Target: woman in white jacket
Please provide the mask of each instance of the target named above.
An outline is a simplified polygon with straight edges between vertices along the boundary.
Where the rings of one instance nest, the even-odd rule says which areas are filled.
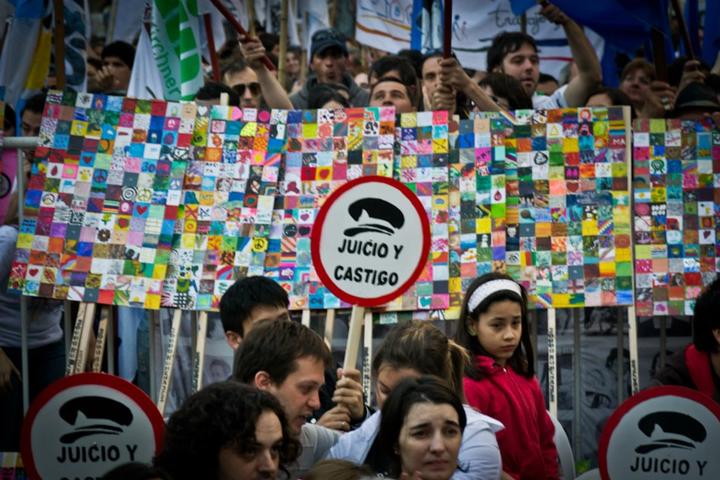
[[[469,358],[464,348],[451,341],[438,329],[428,322],[409,322],[397,325],[386,337],[373,359],[372,373],[376,386],[376,401],[381,409],[387,397],[403,378],[433,375],[446,381],[460,398],[464,399],[462,378],[465,364]],[[502,424],[464,404],[467,421],[458,458],[458,467],[452,478],[458,480],[485,479],[492,480],[499,479],[502,471],[501,458],[495,433],[503,428]],[[345,459],[358,464],[368,464],[379,455],[375,441],[381,424],[381,413],[378,411],[365,421],[358,429],[343,435],[329,453],[327,458]]]

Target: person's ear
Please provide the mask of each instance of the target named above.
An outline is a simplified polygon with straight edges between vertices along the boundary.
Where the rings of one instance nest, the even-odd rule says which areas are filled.
[[[466,324],[465,322],[467,332],[472,336],[477,336],[477,332],[476,325],[477,322],[470,317],[467,317]]]
[[[260,390],[266,391],[270,390],[273,384],[272,380],[270,376],[266,371],[260,370],[255,374],[254,379],[254,386]]]
[[[229,346],[235,351],[239,347],[241,340],[242,342],[242,337],[236,332],[228,330],[225,333],[226,340]]]
[[[715,339],[716,343],[720,349],[720,328],[716,329],[712,329],[712,332]]]

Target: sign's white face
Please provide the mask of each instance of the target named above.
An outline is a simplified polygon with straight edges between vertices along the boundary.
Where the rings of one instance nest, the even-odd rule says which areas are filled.
[[[329,206],[322,227],[319,252],[322,266],[334,285],[346,294],[359,299],[377,299],[391,295],[395,297],[402,293],[399,289],[410,279],[420,264],[426,260],[423,256],[423,239],[430,233],[424,232],[420,213],[402,191],[386,183],[371,181],[356,186],[344,192]]]
[[[699,479],[720,479],[720,456],[717,451],[720,444],[720,421],[714,413],[701,404],[690,399],[673,395],[663,395],[645,401],[630,409],[622,418],[610,437],[607,453],[607,466],[610,479],[619,480]]]
[[[31,448],[37,471],[42,479],[83,478],[99,478],[115,466],[132,461],[150,463],[156,450],[155,439],[151,420],[132,398],[114,389],[100,385],[89,384],[72,387],[58,393],[40,410],[34,420],[31,431]]]

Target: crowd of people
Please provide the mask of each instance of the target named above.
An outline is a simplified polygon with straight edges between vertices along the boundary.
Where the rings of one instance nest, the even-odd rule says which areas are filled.
[[[287,293],[272,280],[259,276],[240,279],[222,298],[221,315],[228,342],[236,349],[232,378],[211,385],[190,396],[168,421],[163,444],[152,465],[126,464],[107,474],[104,479],[273,479],[359,479],[376,477],[423,480],[474,479],[559,479],[558,455],[554,441],[554,428],[534,371],[534,353],[529,334],[527,298],[524,288],[505,274],[491,273],[478,278],[467,290],[453,340],[429,322],[413,321],[397,324],[383,340],[372,361],[371,375],[375,394],[374,402],[364,397],[357,370],[334,367],[331,353],[323,338],[308,327],[289,319]],[[656,375],[655,384],[681,385],[701,391],[720,403],[720,317],[711,313],[720,307],[720,277],[700,295],[693,320],[693,342]]]
[[[239,280],[221,299],[220,313],[228,344],[236,351],[231,379],[208,386],[191,396],[168,420],[164,443],[152,466],[128,463],[109,473],[103,478],[232,479],[270,478],[351,479],[379,476],[404,479],[559,478],[557,453],[553,440],[554,431],[534,370],[534,353],[529,334],[527,300],[523,287],[503,274],[487,274],[471,284],[466,292],[454,340],[427,322],[410,322],[397,325],[387,336],[371,362],[375,399],[364,398],[359,370],[334,364],[329,348],[318,334],[289,319],[287,294],[277,283],[259,276]],[[330,29],[317,31],[310,41],[308,74],[304,76],[299,48],[288,48],[284,84],[262,60],[267,57],[277,65],[277,37],[268,34],[232,41],[220,49],[221,82],[207,80],[196,96],[197,104],[216,105],[227,94],[228,104],[248,108],[302,109],[393,106],[398,113],[444,109],[466,118],[475,112],[574,107],[628,105],[636,118],[696,119],[720,115],[720,55],[714,66],[679,57],[670,66],[668,79],[660,80],[653,64],[639,56],[623,66],[619,89],[603,86],[599,59],[581,27],[553,5],[546,4],[541,14],[564,29],[574,60],[565,82],[542,73],[538,46],[531,35],[508,31],[495,37],[487,53],[486,71],[465,70],[455,57],[446,58],[438,51],[421,54],[411,49],[376,57],[364,70],[356,49],[340,32]],[[0,230],[0,331],[0,447],[10,450],[17,446],[22,407],[19,380],[19,300],[5,293],[18,233],[17,217],[9,214]],[[697,303],[693,343],[657,374],[656,383],[680,384],[706,392],[720,402],[720,320],[712,312],[720,308],[719,279],[707,288]],[[88,57],[88,91],[122,95],[127,94],[135,53],[132,44],[113,42]],[[31,304],[30,341],[31,363],[64,364],[60,304],[49,300]],[[45,94],[27,100],[17,129],[14,112],[6,105],[4,135],[38,136]],[[33,378],[32,396],[64,372],[42,370]]]

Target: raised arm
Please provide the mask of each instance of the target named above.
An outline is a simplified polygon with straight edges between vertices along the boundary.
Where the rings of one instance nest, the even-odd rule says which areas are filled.
[[[289,96],[275,76],[260,60],[265,57],[266,52],[261,42],[255,38],[245,37],[241,39],[240,46],[241,51],[248,64],[255,72],[258,78],[264,100],[268,107],[276,109],[293,109],[293,105],[290,101]]]
[[[583,106],[591,93],[602,81],[602,70],[596,52],[581,27],[556,6],[546,2],[540,13],[550,21],[559,25],[564,29],[573,58],[580,74],[569,83],[564,95],[568,107],[576,107]]]

